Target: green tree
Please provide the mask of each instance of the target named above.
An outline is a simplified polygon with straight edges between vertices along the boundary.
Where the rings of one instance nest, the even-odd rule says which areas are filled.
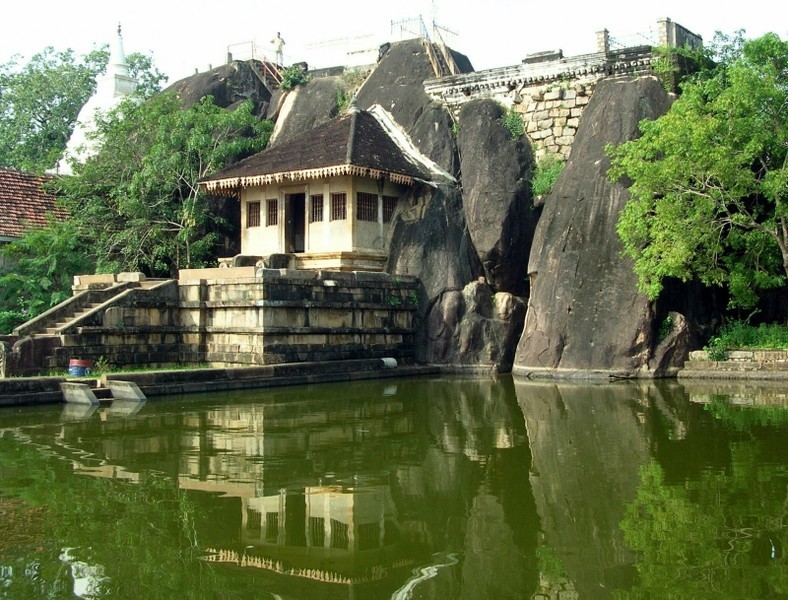
[[[657,120],[640,123],[642,137],[610,150],[613,160],[610,177],[630,179],[632,198],[623,211],[617,227],[626,255],[634,260],[640,290],[655,300],[667,276],[685,281],[696,278],[705,284],[728,287],[731,306],[751,307],[757,302],[759,290],[785,286],[788,270],[788,44],[772,33],[757,39],[725,46],[724,60],[713,70],[707,70],[681,85],[681,95],[667,114]]]
[[[228,162],[261,150],[268,141],[272,125],[253,116],[251,102],[230,111],[220,108],[208,96],[185,111],[173,94],[159,94],[143,104],[125,102],[112,114],[100,121],[96,135],[100,136],[102,147],[98,154],[77,168],[74,176],[59,180],[56,191],[64,200],[77,224],[82,238],[88,240],[100,271],[137,270],[158,275],[172,275],[178,268],[199,267],[211,261],[217,221],[208,209],[207,196],[198,185],[199,181]]]
[[[71,49],[57,53],[52,47],[48,47],[25,64],[19,64],[19,56],[0,66],[0,165],[32,173],[41,173],[53,167],[61,156],[73,129],[80,110],[95,90],[97,77],[105,70],[109,56],[106,47],[90,52],[79,59]],[[150,56],[132,52],[127,58],[130,74],[140,82],[138,94],[145,99],[160,90],[160,84],[167,79],[154,65]]]
[[[3,247],[2,253],[10,262],[10,266],[0,272],[0,334],[10,332],[15,326],[63,301],[70,296],[73,276],[82,273],[93,272],[94,262],[85,254],[83,241],[78,236],[73,222],[50,219],[47,229],[32,229],[20,239]]]
[[[108,57],[105,51],[94,51],[78,60],[72,49],[57,53],[51,46],[36,55],[25,65],[19,65],[16,58],[0,66],[0,165],[34,173],[42,173],[55,164],[64,149],[79,111],[95,90],[95,78],[105,67]]]

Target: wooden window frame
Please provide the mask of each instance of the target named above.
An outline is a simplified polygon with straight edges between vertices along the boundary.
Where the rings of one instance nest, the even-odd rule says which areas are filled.
[[[382,198],[382,220],[384,224],[391,223],[398,204],[399,202],[399,198],[395,196],[388,196],[384,195]]]
[[[378,195],[366,192],[357,192],[356,199],[356,220],[366,222],[378,222]]]
[[[268,199],[266,202],[266,226],[277,226],[279,221],[278,218],[278,199],[274,198],[275,199]]]
[[[331,193],[331,208],[330,221],[340,221],[347,220],[347,196],[345,192],[339,192],[337,193]]]
[[[324,198],[323,194],[310,195],[310,210],[309,221],[310,223],[323,222],[324,218],[323,209],[324,211]]]
[[[246,221],[246,228],[261,227],[261,201],[251,201],[247,202]]]

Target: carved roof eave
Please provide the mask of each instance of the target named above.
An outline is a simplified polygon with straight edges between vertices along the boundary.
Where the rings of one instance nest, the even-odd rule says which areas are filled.
[[[202,182],[199,183],[209,194],[224,196],[238,196],[241,189],[249,187],[265,186],[282,183],[297,182],[349,175],[377,179],[388,179],[394,183],[403,185],[412,186],[417,181],[412,177],[407,175],[354,165],[344,164],[334,166],[240,177],[233,177]]]

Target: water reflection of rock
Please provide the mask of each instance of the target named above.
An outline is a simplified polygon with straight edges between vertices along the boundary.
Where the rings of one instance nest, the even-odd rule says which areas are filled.
[[[529,453],[524,423],[510,379],[490,380],[367,383],[339,388],[322,396],[286,391],[266,394],[266,402],[217,403],[183,412],[168,412],[150,404],[132,419],[103,418],[62,424],[62,440],[102,459],[103,476],[110,476],[109,465],[123,465],[122,471],[153,470],[177,474],[180,489],[207,491],[235,499],[235,516],[226,517],[233,524],[200,533],[208,548],[216,550],[213,560],[269,570],[273,575],[395,590],[412,567],[422,565],[422,573],[407,583],[423,598],[529,598],[536,586],[535,550],[537,530],[536,512],[528,481]],[[227,537],[228,529],[242,532],[236,541]]]
[[[561,585],[575,588],[582,598],[609,598],[614,588],[625,587],[632,576],[633,555],[626,547],[619,527],[627,503],[634,498],[640,481],[638,469],[649,461],[650,447],[648,424],[649,389],[644,385],[624,383],[592,386],[586,385],[516,382],[517,398],[524,414],[533,459],[530,479],[546,548],[561,564],[550,574],[543,572],[540,586],[547,597]],[[558,581],[563,574],[569,581]]]

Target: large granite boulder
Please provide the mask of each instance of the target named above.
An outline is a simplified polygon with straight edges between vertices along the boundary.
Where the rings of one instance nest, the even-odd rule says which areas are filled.
[[[326,122],[338,114],[338,93],[344,89],[341,78],[334,76],[313,79],[286,92],[276,119],[276,127],[270,145],[274,146],[290,140],[311,129]]]
[[[515,374],[528,374],[537,370],[611,370],[629,373],[647,368],[654,337],[652,304],[637,289],[631,262],[621,257],[622,246],[615,229],[620,212],[629,198],[628,188],[620,182],[611,182],[606,175],[611,163],[603,150],[607,144],[617,144],[637,137],[639,120],[657,118],[668,110],[671,100],[656,78],[647,77],[634,80],[603,80],[597,87],[581,121],[568,163],[546,200],[536,232],[528,267],[531,284],[531,293],[524,331],[517,348],[514,370]]]
[[[526,307],[523,300],[506,292],[496,292],[482,280],[469,283],[462,291],[448,291],[442,294],[432,306],[427,319],[426,361],[432,363],[480,367],[499,372],[507,372],[511,370],[517,341],[522,330]]]
[[[533,154],[526,137],[513,138],[503,123],[505,109],[495,100],[476,100],[463,105],[459,117],[458,143],[463,191],[463,202],[469,233],[484,269],[486,279],[495,290],[509,292],[519,296],[526,296],[528,288],[526,268],[530,248],[539,213],[533,205],[530,183],[530,176],[533,166]]]
[[[207,96],[212,95],[217,106],[225,108],[231,108],[247,100],[252,100],[254,114],[261,116],[265,115],[272,95],[255,72],[259,64],[255,61],[232,61],[232,62],[192,76],[179,80],[168,87],[165,92],[174,91],[183,103],[185,109]]]
[[[379,104],[390,113],[409,135],[419,150],[450,173],[457,173],[457,158],[452,135],[452,116],[440,105],[431,101],[424,90],[423,81],[436,77],[425,44],[420,38],[392,43],[357,93],[358,108],[367,109],[374,104]],[[461,67],[471,70],[470,63],[462,55],[455,53],[455,59]]]

